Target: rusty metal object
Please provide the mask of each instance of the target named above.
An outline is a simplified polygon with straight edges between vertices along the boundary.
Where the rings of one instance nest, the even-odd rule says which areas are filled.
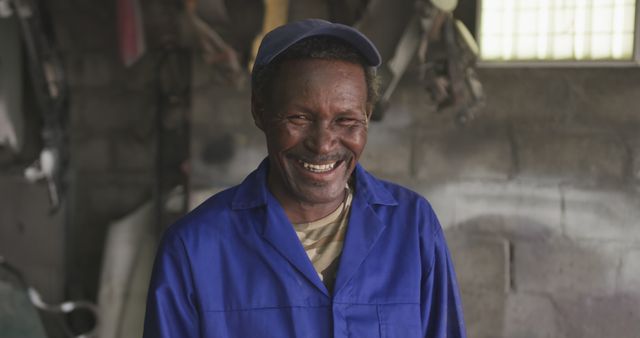
[[[451,112],[458,123],[463,124],[474,118],[484,105],[485,97],[482,86],[475,69],[478,52],[477,44],[462,22],[456,21],[450,13],[443,12],[436,8],[427,8],[423,12],[424,22],[431,22],[430,26],[424,27],[426,32],[422,45],[418,54],[421,62],[421,76],[439,112]]]
[[[484,95],[481,84],[475,72],[475,63],[477,56],[477,46],[472,36],[461,22],[455,21],[452,12],[457,5],[457,0],[405,0],[399,1],[371,0],[366,8],[355,26],[370,38],[377,46],[383,59],[383,64],[379,70],[381,81],[381,97],[373,111],[372,120],[381,120],[398,83],[417,53],[420,63],[421,76],[439,111],[452,111],[457,121],[463,123],[473,118],[484,102]],[[357,0],[353,0],[341,7],[351,8],[351,17],[358,5]]]
[[[244,87],[247,77],[247,65],[250,65],[252,43],[263,27],[263,23],[268,19],[267,15],[274,3],[280,3],[284,1],[240,0],[184,0],[186,4],[186,19],[193,29],[205,62],[216,67],[221,72],[225,79],[239,88]],[[283,2],[288,5],[288,0]]]
[[[228,43],[222,37],[210,24],[201,17],[197,9],[201,6],[209,18],[214,20],[227,21],[228,16],[223,1],[196,2],[193,0],[187,3],[186,10],[186,16],[197,36],[202,50],[204,60],[208,63],[221,65],[229,71],[229,79],[235,86],[241,86],[244,84],[245,74],[237,51]],[[201,5],[202,2],[207,5]]]
[[[383,62],[378,71],[381,82],[381,98],[374,108],[371,119],[375,121],[382,119],[388,106],[388,101],[411,59],[413,58],[420,36],[416,36],[415,15],[415,0],[388,1],[384,0],[371,0],[361,18],[353,25],[359,30],[369,37],[378,49]]]

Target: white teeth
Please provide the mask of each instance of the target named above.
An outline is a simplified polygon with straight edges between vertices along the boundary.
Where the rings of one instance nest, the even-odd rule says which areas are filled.
[[[312,164],[306,162],[300,161],[304,168],[310,171],[319,173],[322,172],[326,172],[332,170],[337,162],[335,162],[328,164],[324,164],[320,165]]]

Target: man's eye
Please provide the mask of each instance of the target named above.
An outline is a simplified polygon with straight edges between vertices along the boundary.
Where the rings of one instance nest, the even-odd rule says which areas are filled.
[[[360,122],[360,120],[353,118],[340,118],[335,121],[340,125],[347,126],[349,126],[354,125]]]
[[[304,115],[291,115],[286,118],[291,122],[297,124],[303,124],[308,122],[309,120],[310,119],[306,116]]]

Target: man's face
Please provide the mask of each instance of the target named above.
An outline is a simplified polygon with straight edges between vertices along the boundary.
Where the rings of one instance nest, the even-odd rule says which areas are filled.
[[[363,67],[357,64],[335,60],[304,59],[300,60],[285,61],[273,83],[271,103],[266,105],[266,111],[259,115],[261,126],[266,135],[270,163],[269,188],[285,207],[289,203],[294,203],[311,205],[331,205],[343,201],[345,186],[366,144],[369,109],[367,103],[367,88]]]

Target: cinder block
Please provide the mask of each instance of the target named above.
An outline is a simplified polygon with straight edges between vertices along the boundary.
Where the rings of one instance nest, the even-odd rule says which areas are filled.
[[[479,338],[562,338],[575,336],[566,336],[562,334],[562,323],[551,298],[544,295],[516,293],[506,294],[502,292],[478,291],[462,291],[462,298],[468,337]]]
[[[640,295],[640,249],[636,249],[628,252],[623,255],[620,276],[617,287],[617,293],[628,293]]]
[[[430,200],[438,214],[441,222],[445,227],[460,225],[478,218],[497,215],[506,221],[518,224],[528,224],[534,233],[547,232],[561,232],[562,216],[562,208],[560,189],[555,186],[548,187],[522,182],[512,182],[506,183],[492,182],[460,181],[452,183],[445,182],[435,188],[423,188],[416,186],[415,188]],[[539,231],[533,231],[534,227],[539,228]]]
[[[68,84],[72,87],[112,86],[121,88],[128,91],[135,91],[154,90],[156,86],[158,67],[158,59],[154,53],[159,53],[152,51],[147,51],[142,58],[133,64],[127,67],[125,66],[114,51],[110,49],[104,50],[74,50],[67,52],[63,55],[63,59],[65,67],[65,71],[68,78]]]
[[[111,139],[113,150],[114,148],[114,157],[112,165],[115,170],[133,170],[152,171],[154,170],[156,151],[154,146],[153,140],[142,140],[130,137],[125,133],[119,133],[120,137],[115,137]]]
[[[463,306],[464,316],[468,337],[473,338],[508,338],[502,335],[506,313],[505,312],[505,305],[507,296],[504,292],[473,290],[462,290],[461,294]]]
[[[640,241],[640,196],[636,193],[623,191],[584,190],[573,188],[564,188],[563,192],[565,209],[564,214],[565,229],[568,236],[575,239],[595,239],[600,240],[605,239],[627,241]]]
[[[115,70],[117,71],[116,80],[122,87],[129,91],[135,91],[155,90],[157,83],[158,62],[160,51],[147,50],[140,60],[126,68],[118,59],[117,61]]]
[[[55,6],[55,12],[52,16],[52,19],[56,35],[56,41],[63,50],[116,50],[117,46],[116,34],[114,26],[115,18],[115,11],[111,4],[85,1],[75,3],[72,7]]]
[[[556,70],[528,69],[515,68],[511,69],[494,69],[480,68],[478,72],[482,83],[487,94],[487,103],[483,113],[487,118],[500,120],[549,121],[554,121],[572,113],[572,103],[573,99],[570,95],[570,88],[565,73]]]
[[[532,292],[562,295],[603,295],[612,293],[615,289],[617,270],[620,257],[616,249],[603,244],[593,245],[578,245],[566,240],[557,240],[552,242],[519,242],[514,245],[513,269],[515,284],[515,289],[519,292]]]
[[[640,331],[640,296],[621,293],[608,296],[587,295],[578,297],[566,296],[555,296],[554,301],[559,315],[558,319],[562,332],[561,337],[600,338],[605,337],[628,338],[637,338]]]
[[[612,122],[625,124],[640,119],[636,109],[628,102],[636,102],[640,94],[640,88],[636,85],[640,70],[633,68],[563,68],[544,69],[536,68],[484,68],[477,69],[487,96],[487,105],[483,112],[483,118],[509,121],[559,123],[573,123],[583,121],[599,123],[604,122],[608,124]]]
[[[489,128],[481,130],[473,129],[456,129],[451,131],[437,132],[424,132],[419,135],[415,147],[414,171],[419,179],[437,180],[445,178],[506,180],[513,174],[514,166],[510,142],[505,130]]]
[[[369,127],[368,140],[364,152],[360,158],[360,162],[364,168],[381,177],[398,176],[410,176],[411,150],[411,132],[405,129],[389,128],[382,123],[371,123]]]
[[[552,239],[556,237],[560,234],[560,229],[541,223],[537,220],[514,216],[488,214],[469,219],[463,222],[447,228],[446,233],[454,233],[463,232],[468,235],[482,236],[493,238],[503,238],[509,242],[518,241],[543,241]]]
[[[119,66],[116,62],[114,53],[94,52],[78,52],[74,53],[70,52],[64,55],[65,70],[68,80],[68,84],[73,87],[78,86],[107,86],[111,84],[117,71]]]
[[[504,316],[502,336],[506,338],[528,338],[532,337],[541,338],[556,338],[563,337],[560,333],[558,327],[562,323],[558,319],[559,316],[550,297],[542,295],[520,293],[508,294],[504,306]]]
[[[72,127],[79,135],[119,131],[126,131],[152,127],[154,121],[156,97],[153,90],[130,92],[117,87],[105,86],[96,86],[94,87],[73,87],[74,94],[71,100],[70,112],[72,119]]]
[[[93,184],[90,189],[88,196],[89,199],[84,206],[88,215],[94,214],[96,215],[107,215],[111,218],[121,217],[125,214],[135,209],[150,198],[150,186],[144,185],[132,185],[121,182],[102,182],[104,183]]]
[[[105,226],[114,219],[121,217],[151,198],[151,192],[154,182],[153,177],[148,173],[100,173],[78,174],[74,179],[74,189],[70,201],[70,207],[75,210],[72,223],[77,225],[81,230]],[[91,227],[86,226],[86,222],[90,222]]]
[[[71,165],[77,170],[81,172],[88,171],[104,171],[109,170],[113,160],[110,149],[110,144],[108,139],[100,135],[93,135],[95,136],[83,139],[75,139],[71,141],[71,152],[70,156],[71,160]]]
[[[609,125],[613,123],[627,126],[631,123],[640,122],[640,116],[635,104],[640,96],[640,89],[637,85],[637,80],[640,73],[640,69],[634,68],[617,68],[603,67],[599,69],[585,69],[572,79],[575,88],[576,108],[578,114],[590,117],[596,121],[605,121]]]
[[[628,156],[624,146],[620,140],[612,135],[604,135],[600,133],[572,133],[568,131],[522,130],[516,131],[516,149],[519,172],[516,177],[538,179],[549,179],[564,182],[594,182],[607,181],[619,182],[625,180],[625,169]]]
[[[453,258],[458,281],[462,290],[470,291],[479,290],[489,290],[499,292],[508,292],[510,287],[510,279],[509,244],[506,239],[487,236],[474,235],[462,232],[449,232],[447,235],[447,242]]]

